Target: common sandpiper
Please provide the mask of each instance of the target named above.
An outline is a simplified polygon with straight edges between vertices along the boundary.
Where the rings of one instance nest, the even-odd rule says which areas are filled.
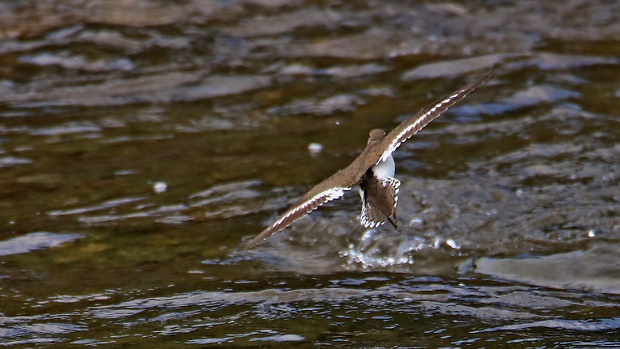
[[[379,129],[375,129],[370,132],[366,147],[358,157],[347,167],[337,172],[314,187],[293,205],[273,223],[245,245],[244,249],[251,248],[261,241],[282,230],[327,202],[337,199],[343,196],[346,191],[358,185],[362,203],[360,222],[364,227],[371,228],[381,226],[387,220],[397,229],[395,212],[397,204],[400,181],[394,177],[395,165],[392,154],[400,145],[482,84],[492,73],[488,73],[472,82],[433,103],[405,120],[388,134]]]

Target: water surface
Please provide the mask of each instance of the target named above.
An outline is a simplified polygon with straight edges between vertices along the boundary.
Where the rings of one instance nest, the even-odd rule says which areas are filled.
[[[448,3],[399,2],[207,1],[116,1],[66,2],[3,1],[0,5],[0,326],[0,344],[12,347],[241,347],[620,347],[620,265],[620,106],[619,3],[604,1],[534,2],[463,1]],[[394,153],[401,186],[398,210],[401,234],[388,227],[366,230],[359,223],[359,200],[355,192],[318,210],[249,252],[240,248],[310,187],[349,163],[363,149],[369,129],[391,129],[411,113],[494,68],[495,73],[489,81]]]

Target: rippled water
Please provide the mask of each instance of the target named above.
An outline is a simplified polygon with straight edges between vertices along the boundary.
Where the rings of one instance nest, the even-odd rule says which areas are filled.
[[[0,4],[0,310],[0,345],[15,347],[259,347],[620,347],[620,170],[620,44],[620,4],[611,1],[515,2],[476,1],[445,3],[394,2],[206,1],[161,2],[116,0],[112,1],[5,1]],[[250,251],[240,249],[308,188],[349,163],[363,148],[370,128],[390,129],[417,109],[494,68],[493,78],[394,153],[401,186],[398,212],[401,234],[388,227],[366,230],[359,225],[359,200],[355,193],[322,208]]]

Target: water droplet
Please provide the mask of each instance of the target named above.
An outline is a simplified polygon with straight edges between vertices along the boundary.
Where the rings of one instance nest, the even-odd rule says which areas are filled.
[[[160,194],[166,192],[167,188],[167,184],[164,182],[155,182],[153,185],[153,191],[154,189],[155,193]]]

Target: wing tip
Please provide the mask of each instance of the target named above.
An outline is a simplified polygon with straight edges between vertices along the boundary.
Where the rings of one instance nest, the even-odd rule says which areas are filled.
[[[378,162],[385,161],[401,144],[427,125],[429,123],[448,109],[454,104],[462,99],[477,88],[483,84],[496,72],[497,68],[494,67],[480,75],[470,83],[453,92],[449,95],[443,97],[433,103],[412,116],[413,117],[418,116],[414,124],[409,126],[415,131],[407,136],[411,129],[403,129],[397,138],[393,139],[391,143],[381,156]],[[447,107],[428,120],[424,121],[425,116],[432,115],[434,111],[434,109],[444,103],[448,103]],[[421,126],[414,125],[423,120],[423,124],[419,125]],[[404,134],[407,138],[400,139]]]
[[[242,250],[247,250],[257,245],[264,240],[286,228],[299,219],[305,216],[324,204],[330,201],[338,199],[344,195],[344,191],[351,189],[348,187],[333,187],[316,195],[311,199],[306,201],[302,204],[293,206],[274,223],[243,246]],[[321,200],[315,201],[315,199],[324,198]],[[297,213],[302,212],[301,215]]]
[[[269,231],[272,227],[271,226],[256,236],[242,247],[242,251],[246,251],[253,247],[254,247],[260,243],[271,235]]]

